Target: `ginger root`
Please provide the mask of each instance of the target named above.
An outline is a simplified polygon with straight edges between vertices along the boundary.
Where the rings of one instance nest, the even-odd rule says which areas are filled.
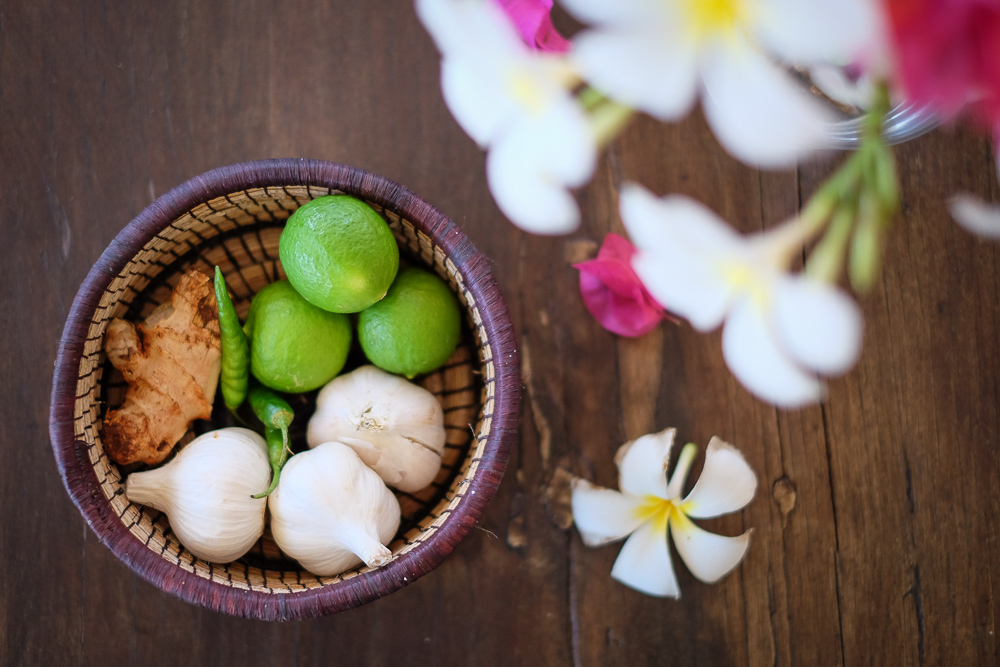
[[[120,464],[140,462],[152,465],[163,460],[189,428],[192,420],[210,418],[219,375],[221,358],[220,331],[213,284],[206,276],[194,269],[184,274],[166,302],[149,315],[145,322],[136,325],[121,319],[111,320],[105,334],[105,350],[110,361],[124,376],[129,386],[124,403],[119,410],[109,410],[104,419],[102,438],[105,450],[112,460]]]

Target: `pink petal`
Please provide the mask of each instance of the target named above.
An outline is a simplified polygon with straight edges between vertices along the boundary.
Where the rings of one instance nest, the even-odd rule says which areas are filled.
[[[889,0],[886,5],[899,76],[904,90],[911,101],[928,105],[946,120],[960,112],[972,101],[972,113],[987,124],[1000,119],[1000,3],[980,0],[953,0],[947,3],[936,0]]]
[[[564,53],[570,51],[571,43],[556,32],[551,20],[550,12],[553,5],[553,0],[494,0],[512,21],[523,40],[531,47],[540,51]]]
[[[636,254],[637,250],[626,238],[614,233],[609,233],[608,232],[598,253],[598,259],[617,260],[627,264],[631,262],[632,257]]]
[[[580,289],[585,306],[604,328],[620,336],[637,337],[650,332],[665,316],[664,310],[649,294],[631,267],[630,260],[636,250],[627,240],[615,234],[608,233],[596,259],[573,265],[580,271]]]

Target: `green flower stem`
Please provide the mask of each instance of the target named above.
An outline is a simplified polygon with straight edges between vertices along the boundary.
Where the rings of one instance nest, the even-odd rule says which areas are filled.
[[[610,100],[605,100],[597,104],[589,110],[591,126],[599,149],[606,147],[624,128],[635,113],[631,108]]]
[[[873,172],[874,186],[883,216],[884,226],[886,227],[900,207],[900,195],[895,160],[889,148],[880,142],[874,156],[874,167]]]
[[[837,210],[826,233],[809,256],[804,273],[810,278],[825,282],[833,283],[839,280],[856,215],[855,207],[848,205],[842,205]]]
[[[882,234],[886,224],[878,194],[870,190],[862,193],[859,206],[857,227],[851,242],[851,249],[848,267],[848,273],[852,288],[859,293],[865,293],[873,287],[881,268],[881,256]]]
[[[862,126],[862,139],[860,147],[812,197],[797,219],[802,244],[823,233],[822,238],[811,253],[805,271],[809,277],[831,283],[839,280],[846,257],[849,278],[854,289],[860,293],[871,288],[878,276],[883,233],[890,223],[899,205],[899,192],[894,158],[882,135],[882,121],[890,106],[887,87],[883,84],[877,88],[872,106],[866,114]]]
[[[577,95],[578,101],[585,111],[590,111],[608,99],[603,94],[590,86],[585,86]]]

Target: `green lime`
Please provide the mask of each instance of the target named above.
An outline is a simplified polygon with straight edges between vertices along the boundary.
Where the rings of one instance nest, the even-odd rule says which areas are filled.
[[[383,218],[364,202],[346,195],[331,195],[317,198],[303,205],[290,216],[279,240],[279,256],[289,281],[307,301],[325,310],[340,313],[357,313],[384,297],[397,272],[399,263],[399,250],[391,231]]]
[[[264,385],[283,392],[303,392],[318,388],[337,375],[343,367],[349,351],[351,339],[350,319],[345,315],[328,312],[313,305],[304,299],[287,280],[282,280],[266,286],[253,299],[244,327],[250,341],[251,373]]]
[[[455,294],[444,281],[429,272],[414,268],[408,268],[400,271],[384,299],[360,312],[358,322],[358,336],[363,350],[370,361],[384,370],[411,378],[418,374],[432,371],[447,361],[456,347],[460,333],[460,308]]]

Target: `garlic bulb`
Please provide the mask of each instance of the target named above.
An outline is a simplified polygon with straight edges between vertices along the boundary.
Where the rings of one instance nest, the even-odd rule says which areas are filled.
[[[350,447],[337,442],[330,442],[291,457],[283,469],[278,486],[270,496],[271,530],[276,543],[285,553],[299,561],[306,569],[320,576],[336,575],[363,562],[372,567],[384,564],[391,558],[391,552],[384,545],[390,541],[398,528],[401,516],[399,503],[380,478],[366,466]]]
[[[369,365],[333,379],[318,393],[315,412],[308,424],[307,439],[310,447],[336,440],[349,446],[388,484],[406,492],[416,492],[431,483],[440,468],[446,437],[442,410],[434,395],[419,386]]]
[[[202,560],[223,563],[232,561],[244,555],[263,533],[266,498],[254,499],[250,497],[267,487],[271,471],[264,438],[246,428],[225,428],[200,435],[184,447],[173,460],[159,468],[129,475],[124,492],[130,501],[148,505],[165,513],[169,518],[172,529],[186,549]]]

